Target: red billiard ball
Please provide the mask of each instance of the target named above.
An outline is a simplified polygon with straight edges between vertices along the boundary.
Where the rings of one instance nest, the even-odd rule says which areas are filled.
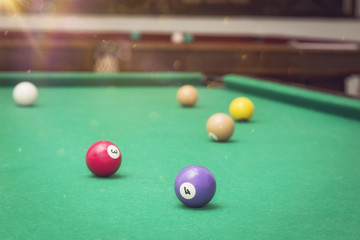
[[[116,145],[111,142],[107,141],[99,141],[91,145],[86,154],[86,162],[87,166],[91,172],[97,176],[102,177],[108,177],[114,174],[118,170],[120,166],[122,161],[122,157],[121,153],[119,149]]]

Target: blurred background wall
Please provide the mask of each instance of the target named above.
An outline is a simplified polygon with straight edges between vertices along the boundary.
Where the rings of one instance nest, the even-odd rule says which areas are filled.
[[[0,28],[46,30],[87,31],[155,31],[160,32],[185,31],[201,33],[226,34],[284,35],[288,36],[315,37],[339,40],[360,40],[360,0],[226,0],[122,0],[4,0],[0,0]]]

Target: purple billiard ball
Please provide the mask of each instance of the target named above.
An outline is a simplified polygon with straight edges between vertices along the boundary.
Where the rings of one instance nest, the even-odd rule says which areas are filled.
[[[214,177],[212,173],[206,168],[202,166],[198,165],[191,165],[181,170],[176,177],[174,185],[176,195],[181,202],[187,206],[196,208],[201,207],[205,205],[210,202],[214,195],[216,190],[216,182]]]

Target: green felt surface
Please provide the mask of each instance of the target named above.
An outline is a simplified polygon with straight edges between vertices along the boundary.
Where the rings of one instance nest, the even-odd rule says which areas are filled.
[[[268,98],[247,91],[198,87],[200,97],[196,108],[181,108],[176,100],[177,86],[128,86],[90,87],[84,86],[64,87],[39,87],[39,99],[34,107],[26,108],[16,106],[11,97],[12,86],[2,86],[0,90],[0,239],[358,239],[360,232],[360,147],[360,122],[354,119],[346,118]],[[203,209],[190,209],[183,206],[175,196],[173,185],[176,175],[182,168],[192,164],[198,164],[208,167],[213,173],[217,182],[217,191],[212,202]],[[206,121],[211,114],[218,112],[227,112],[230,101],[237,96],[246,96],[251,98],[256,108],[254,118],[249,123],[236,123],[236,129],[231,141],[226,143],[216,143],[209,140],[205,128]],[[118,174],[110,178],[97,178],[91,175],[85,164],[85,155],[89,146],[97,140],[108,140],[113,142],[122,150],[123,162]]]

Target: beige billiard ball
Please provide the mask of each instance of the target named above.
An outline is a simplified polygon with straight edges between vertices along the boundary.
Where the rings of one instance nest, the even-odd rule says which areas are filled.
[[[185,85],[181,87],[180,87],[178,91],[177,92],[177,99],[182,106],[187,107],[191,107],[195,105],[198,99],[198,93],[197,89],[193,86],[189,85]]]
[[[183,32],[177,31],[171,34],[171,42],[175,44],[180,44],[184,42],[185,38],[185,36]]]
[[[222,142],[229,140],[230,138],[233,134],[235,127],[233,119],[228,115],[224,113],[216,113],[209,118],[207,122],[206,127],[208,134],[211,138],[211,139],[215,141]]]

